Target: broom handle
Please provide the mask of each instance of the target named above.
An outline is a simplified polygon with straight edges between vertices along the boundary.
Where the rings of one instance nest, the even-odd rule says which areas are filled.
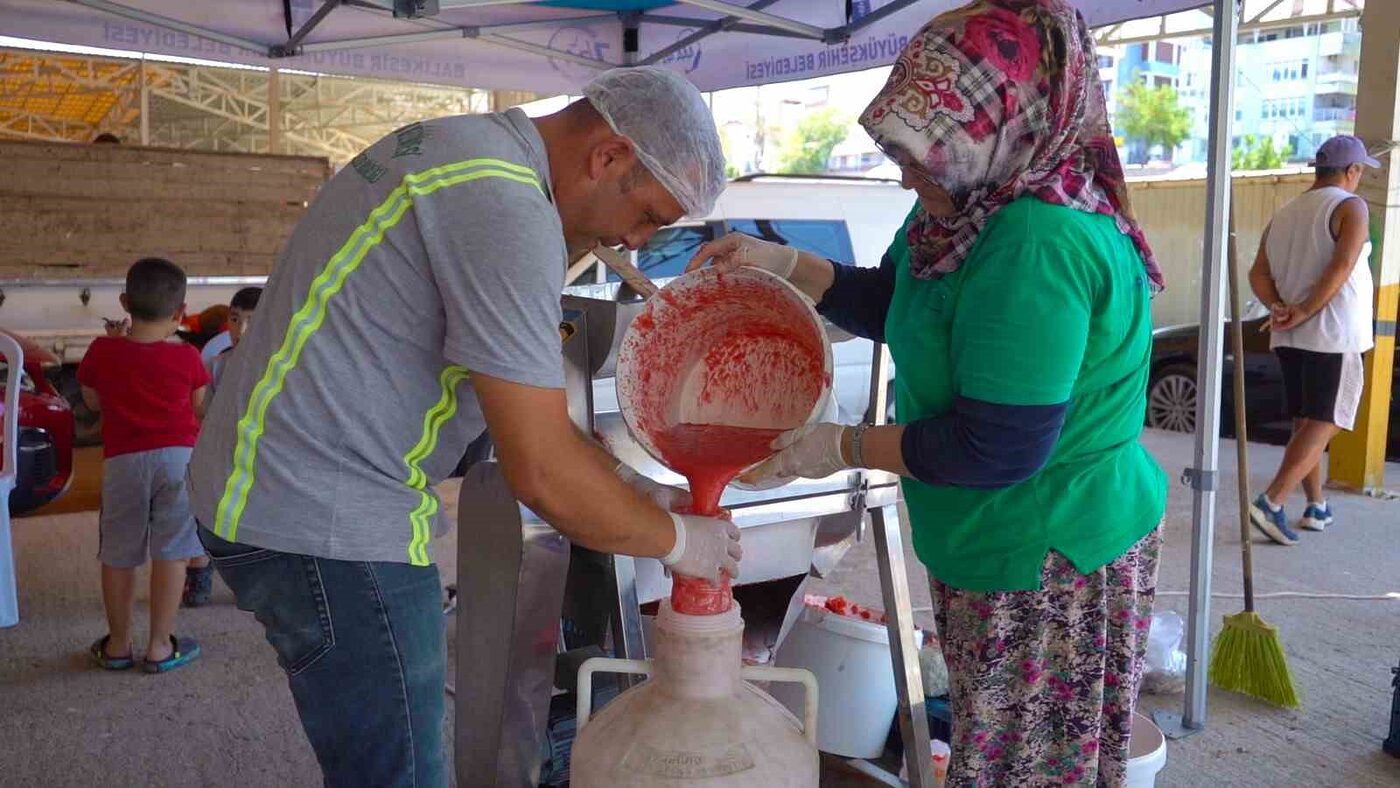
[[[1250,503],[1244,371],[1245,359],[1243,337],[1243,322],[1238,280],[1239,266],[1237,256],[1233,202],[1229,217],[1229,240],[1227,260],[1231,314],[1231,336],[1234,360],[1233,379],[1236,442],[1237,448],[1239,510],[1242,546],[1242,561],[1244,604],[1245,612],[1254,611],[1251,540],[1249,524],[1249,511]]]

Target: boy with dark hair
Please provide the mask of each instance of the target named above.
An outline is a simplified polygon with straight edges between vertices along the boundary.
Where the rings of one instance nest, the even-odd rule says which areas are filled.
[[[200,647],[193,639],[175,637],[173,630],[188,561],[203,554],[185,487],[186,467],[198,434],[208,376],[195,348],[171,339],[183,318],[186,274],[171,261],[147,257],[130,266],[121,302],[131,319],[108,327],[108,336],[94,340],[78,370],[84,401],[91,410],[102,413],[104,452],[102,503],[99,518],[101,577],[108,632],[91,645],[91,655],[101,667],[117,670],[135,665],[131,637],[136,569],[151,558],[149,638],[142,665],[145,672],[156,673],[176,669],[199,656]]]
[[[227,334],[229,345],[204,362],[211,376],[206,395],[206,401],[212,401],[232,351],[249,329],[252,316],[262,292],[262,287],[250,286],[241,289],[235,293],[230,302]],[[191,560],[187,569],[182,601],[184,607],[198,607],[208,603],[212,590],[212,568],[209,556],[205,554]]]
[[[213,396],[225,365],[232,350],[246,333],[262,292],[262,287],[250,286],[241,289],[235,293],[230,302],[227,333],[228,337],[228,346],[223,348],[212,356],[206,356],[205,362],[210,372],[211,378],[209,397]]]

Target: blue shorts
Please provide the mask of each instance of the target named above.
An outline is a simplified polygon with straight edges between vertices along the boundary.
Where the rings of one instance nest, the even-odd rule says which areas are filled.
[[[205,554],[190,507],[185,477],[192,449],[186,447],[170,447],[120,455],[104,460],[101,507],[99,518],[99,562],[115,568],[133,568],[143,565],[148,560],[183,560]]]

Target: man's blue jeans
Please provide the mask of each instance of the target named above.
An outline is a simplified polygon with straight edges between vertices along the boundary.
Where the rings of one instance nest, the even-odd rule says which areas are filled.
[[[446,649],[441,587],[436,566],[420,567],[401,563],[341,561],[280,552],[227,542],[201,526],[199,534],[220,575],[235,594],[239,608],[255,614],[287,675],[303,727],[317,756],[327,786],[392,786],[436,788],[447,785],[444,757],[445,669]]]

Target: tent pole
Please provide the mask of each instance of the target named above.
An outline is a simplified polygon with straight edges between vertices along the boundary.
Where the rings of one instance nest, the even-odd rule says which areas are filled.
[[[642,16],[638,11],[620,14],[623,27],[623,47],[622,66],[636,66],[639,62],[640,36],[640,21]]]
[[[1231,132],[1235,59],[1239,20],[1239,0],[1214,0],[1212,72],[1204,264],[1202,269],[1194,466],[1186,469],[1182,479],[1193,487],[1192,563],[1187,630],[1187,683],[1183,715],[1160,713],[1153,716],[1166,735],[1176,739],[1204,729],[1206,714],[1211,581],[1219,445],[1223,335],[1225,258],[1228,246],[1231,173]]]
[[[138,69],[139,93],[139,141],[142,146],[147,146],[151,144],[150,137],[150,101],[149,82],[146,70],[146,58],[143,53]]]
[[[290,34],[286,44],[272,47],[269,54],[275,56],[280,53],[294,53],[302,41],[340,4],[342,0],[324,0],[321,6],[317,8],[310,18],[294,32]]]

